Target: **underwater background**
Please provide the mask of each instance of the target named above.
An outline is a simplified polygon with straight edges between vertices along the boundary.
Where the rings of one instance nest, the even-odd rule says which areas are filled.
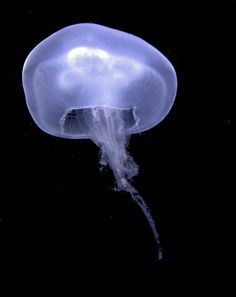
[[[201,267],[210,270],[218,263],[224,264],[225,260],[221,257],[224,247],[229,245],[229,228],[232,217],[230,206],[230,170],[232,162],[232,134],[233,128],[232,105],[233,78],[226,69],[230,65],[234,50],[231,40],[234,30],[235,1],[222,1],[209,8],[200,3],[182,5],[168,1],[157,1],[154,9],[150,1],[124,9],[124,3],[107,6],[101,3],[80,5],[70,1],[66,4],[38,1],[30,4],[6,5],[4,10],[8,16],[8,24],[3,23],[1,68],[2,72],[1,120],[2,144],[2,188],[0,200],[0,213],[1,263],[8,262],[7,266],[15,273],[20,273],[22,266],[29,271],[38,271],[49,275],[59,271],[64,275],[66,271],[87,272],[141,272],[162,275],[187,273]],[[155,256],[155,240],[143,214],[127,193],[113,191],[114,178],[109,167],[100,172],[98,147],[89,140],[70,140],[53,137],[41,131],[34,123],[26,106],[21,77],[23,64],[30,51],[41,41],[54,32],[66,26],[84,22],[93,22],[133,34],[140,37],[160,50],[172,63],[177,73],[178,85],[176,100],[169,114],[159,125],[140,134],[132,135],[128,149],[139,167],[139,175],[133,179],[133,183],[150,208],[158,230],[163,250],[163,261],[158,261]],[[45,292],[44,284],[39,291]]]

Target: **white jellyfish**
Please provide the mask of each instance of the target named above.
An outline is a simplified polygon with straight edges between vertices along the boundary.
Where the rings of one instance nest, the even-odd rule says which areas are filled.
[[[170,62],[155,48],[143,40],[133,35],[96,24],[86,23],[69,26],[56,32],[37,45],[28,56],[23,67],[23,84],[27,105],[33,119],[40,128],[47,133],[59,137],[75,139],[89,138],[101,149],[101,164],[110,166],[114,174],[117,190],[129,192],[134,201],[140,206],[150,225],[158,247],[158,258],[162,259],[161,245],[154,221],[146,204],[131,182],[133,177],[138,174],[138,167],[127,151],[130,135],[148,130],[162,121],[172,107],[176,95],[177,85],[176,73]]]

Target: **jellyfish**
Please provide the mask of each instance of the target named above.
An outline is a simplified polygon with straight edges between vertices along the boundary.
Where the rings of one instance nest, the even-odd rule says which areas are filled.
[[[27,57],[23,67],[23,85],[27,106],[33,119],[40,129],[53,136],[72,139],[91,139],[100,149],[100,166],[109,166],[113,172],[116,186],[115,190],[128,192],[141,209],[149,224],[157,245],[158,259],[162,259],[162,251],[158,232],[150,211],[144,200],[132,183],[133,177],[137,175],[139,170],[137,165],[127,150],[131,134],[144,132],[161,122],[171,109],[175,99],[177,88],[177,80],[175,71],[172,65],[162,53],[144,40],[131,34],[93,23],[83,23],[69,26],[56,32],[38,44]]]

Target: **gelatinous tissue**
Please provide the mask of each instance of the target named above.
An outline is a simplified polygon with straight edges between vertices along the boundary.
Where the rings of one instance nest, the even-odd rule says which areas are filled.
[[[75,139],[89,138],[101,149],[100,165],[104,166],[109,165],[113,172],[115,178],[117,190],[129,192],[132,198],[139,206],[149,223],[158,248],[158,258],[162,260],[162,252],[158,233],[149,209],[141,196],[132,184],[132,178],[138,174],[138,166],[128,152],[127,148],[131,134],[143,132],[157,125],[169,112],[174,102],[177,89],[177,80],[175,70],[169,61],[155,48],[140,38],[130,34],[103,26],[90,23],[83,23],[74,25],[61,29],[38,44],[29,54],[24,64],[23,71],[23,84],[27,106],[33,119],[40,128],[47,133],[59,137]]]

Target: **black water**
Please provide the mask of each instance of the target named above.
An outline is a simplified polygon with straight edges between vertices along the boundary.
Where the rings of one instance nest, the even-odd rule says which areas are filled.
[[[225,246],[228,246],[232,219],[230,181],[231,176],[233,116],[232,111],[233,77],[230,73],[234,49],[232,39],[235,34],[234,21],[235,1],[226,1],[207,7],[203,4],[174,5],[169,1],[161,1],[159,9],[153,8],[151,3],[137,4],[134,13],[130,8],[124,10],[121,2],[116,9],[100,3],[79,6],[78,2],[53,5],[42,1],[35,3],[7,5],[4,11],[8,17],[7,23],[3,22],[1,66],[2,79],[1,114],[2,150],[2,192],[0,198],[0,214],[1,262],[6,262],[13,272],[20,273],[23,266],[27,271],[39,271],[43,274],[54,275],[56,271],[63,275],[72,271],[76,273],[95,272],[151,272],[163,275],[194,272],[198,269],[205,271],[226,262]],[[22,66],[27,55],[41,40],[65,26],[82,22],[94,22],[138,35],[159,49],[174,65],[178,78],[178,94],[172,110],[162,123],[149,131],[131,137],[129,151],[140,168],[140,173],[134,180],[134,184],[150,208],[158,229],[163,250],[163,261],[155,259],[155,241],[143,214],[127,194],[113,191],[113,177],[110,170],[99,172],[99,149],[89,140],[69,140],[56,138],[41,132],[31,119],[26,106],[21,81]]]

